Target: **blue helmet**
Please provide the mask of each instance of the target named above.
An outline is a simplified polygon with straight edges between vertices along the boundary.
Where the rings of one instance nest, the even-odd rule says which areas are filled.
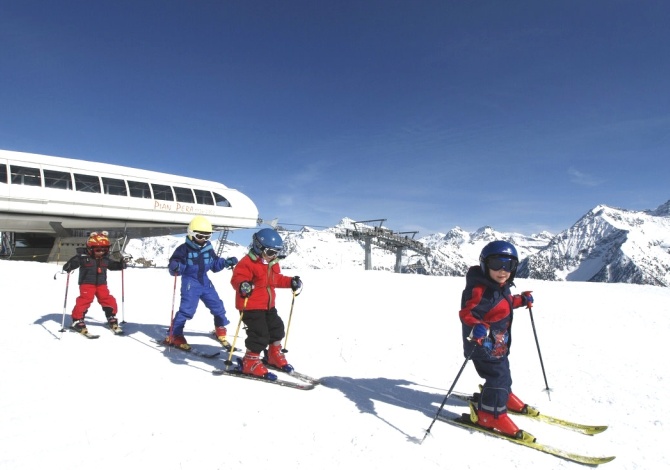
[[[280,252],[283,248],[283,241],[277,231],[269,228],[266,228],[259,231],[253,235],[253,244],[252,248],[255,254],[260,255],[264,249],[269,248]]]
[[[516,248],[511,243],[504,241],[492,241],[485,246],[482,250],[479,259],[481,268],[483,273],[488,276],[487,260],[492,257],[498,257],[511,258],[516,261],[511,271],[510,270],[511,275],[508,281],[509,282],[514,278],[518,264],[518,254]]]

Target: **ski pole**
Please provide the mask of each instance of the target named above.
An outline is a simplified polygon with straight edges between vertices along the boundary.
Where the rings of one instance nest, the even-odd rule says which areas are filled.
[[[548,384],[544,365],[541,353],[538,339],[532,311],[532,307],[530,305],[528,306],[530,318],[533,331],[538,352],[540,362],[545,384],[546,388],[545,389],[548,395],[550,401],[551,400],[550,393],[551,390]]]
[[[237,340],[240,328],[246,307],[248,299],[248,297],[245,297],[243,308],[240,312],[240,316],[231,348],[229,354],[228,359],[223,363],[226,364],[226,370],[228,370],[228,367],[232,365],[232,360],[233,352],[235,351],[235,347]]]
[[[290,329],[291,321],[295,299],[297,297],[297,293],[293,290],[293,296],[290,311],[284,342],[284,347],[282,350],[283,353],[287,353],[289,349],[285,349],[288,342],[289,333]]]
[[[125,324],[125,301],[124,274],[125,268],[122,268],[121,272],[122,290],[121,302],[122,304],[122,319],[121,324]]]
[[[454,380],[449,390],[445,396],[432,421],[420,443],[421,445],[429,433],[438,416],[445,405],[448,398],[451,394],[467,363],[470,359],[476,347],[475,345],[467,356]]]
[[[66,311],[67,299],[69,286],[70,272],[67,272],[66,283],[64,301],[62,319],[60,332],[61,334],[61,339],[62,337],[62,332],[64,332],[65,331],[64,326]]]
[[[175,273],[174,277],[174,281],[173,294],[172,302],[171,315],[169,332],[168,337],[168,342],[170,346],[172,344],[173,324],[174,315],[175,301],[176,296],[177,278],[178,277]]]

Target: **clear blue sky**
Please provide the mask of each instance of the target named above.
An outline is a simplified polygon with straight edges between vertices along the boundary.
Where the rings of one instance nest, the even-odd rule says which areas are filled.
[[[653,209],[670,198],[670,2],[662,0],[472,1],[370,0],[307,1],[155,0],[75,1],[0,0],[0,148],[99,161],[218,181],[250,195],[264,219],[279,218],[280,223],[332,227],[344,216],[357,220],[386,218],[386,226],[397,231],[419,230],[419,236],[459,227],[471,231],[488,224],[501,231],[559,233],[599,203],[630,209]]]

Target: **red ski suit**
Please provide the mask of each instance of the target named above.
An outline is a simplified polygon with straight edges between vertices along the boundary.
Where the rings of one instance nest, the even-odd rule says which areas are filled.
[[[235,267],[231,279],[231,284],[236,292],[236,308],[239,310],[269,310],[275,306],[275,288],[290,288],[292,277],[286,276],[282,274],[277,257],[268,263],[264,263],[261,257],[250,251]],[[245,281],[251,282],[254,288],[245,305],[245,299],[240,295],[239,288],[240,284]]]

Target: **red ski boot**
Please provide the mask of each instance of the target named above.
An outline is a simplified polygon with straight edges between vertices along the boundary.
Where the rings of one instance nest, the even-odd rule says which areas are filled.
[[[526,407],[525,403],[518,398],[514,393],[510,392],[508,398],[507,405],[507,409],[518,413],[524,413],[524,410]]]
[[[471,412],[470,416],[472,422],[476,423],[482,427],[496,431],[514,438],[520,439],[524,438],[525,433],[519,429],[506,413],[500,413],[497,418],[492,414],[485,411],[476,409],[476,405],[472,403],[470,404]]]
[[[188,351],[192,348],[187,342],[183,335],[174,335],[171,337],[168,336],[164,341],[164,344],[174,346],[183,350]]]
[[[535,416],[539,415],[539,411],[536,409],[526,404],[522,401],[514,394],[510,391],[506,407],[507,406],[508,410],[516,413],[528,415]]]
[[[242,372],[245,374],[257,376],[262,377],[267,377],[268,373],[267,369],[263,363],[260,358],[260,354],[247,350],[245,355],[243,359]]]
[[[282,350],[282,345],[278,343],[269,345],[266,358],[269,365],[276,367],[284,371],[290,373],[295,369],[291,366],[288,362]]]

